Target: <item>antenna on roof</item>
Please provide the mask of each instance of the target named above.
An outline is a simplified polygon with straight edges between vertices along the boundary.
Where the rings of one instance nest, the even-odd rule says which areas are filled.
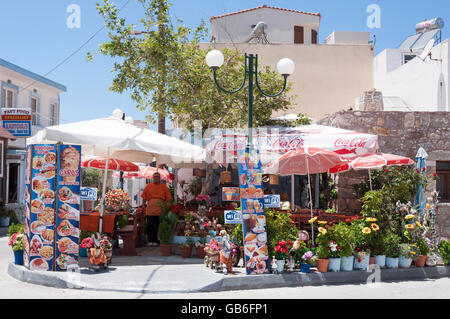
[[[257,43],[261,43],[268,44],[269,42],[266,35],[265,30],[269,27],[262,21],[261,21],[256,24],[256,26],[252,25],[253,30],[252,31],[249,38],[247,39],[246,43],[248,43],[256,38],[257,42]]]

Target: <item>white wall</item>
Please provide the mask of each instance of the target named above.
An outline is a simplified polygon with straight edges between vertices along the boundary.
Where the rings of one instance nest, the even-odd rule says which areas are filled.
[[[394,49],[382,51],[374,60],[374,85],[376,89],[382,92],[384,96],[397,96],[403,99],[413,111],[450,111],[449,102],[449,75],[450,71],[449,60],[449,39],[432,48],[432,55],[433,59],[440,59],[443,61],[430,61],[429,57],[424,62],[418,58],[416,58],[401,66],[402,52]]]
[[[370,40],[370,32],[343,31],[335,31],[329,35],[325,40],[325,44],[358,44],[367,45]]]
[[[268,8],[261,8],[255,10],[239,13],[233,15],[217,18],[211,20],[211,33],[210,37],[214,36],[217,43],[244,43],[249,37],[252,30],[251,26],[263,20],[268,26],[266,32],[269,43],[285,43],[289,44],[294,43],[294,26],[304,26],[304,40],[305,44],[311,44],[311,29],[319,31],[320,21],[320,17],[312,15],[291,12]]]

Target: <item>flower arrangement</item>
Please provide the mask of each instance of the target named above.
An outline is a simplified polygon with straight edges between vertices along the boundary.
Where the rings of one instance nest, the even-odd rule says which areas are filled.
[[[106,237],[106,236],[102,238],[100,242],[101,246],[104,250],[108,250],[112,249],[112,245],[110,239],[109,241],[109,237]]]
[[[196,198],[198,205],[205,206],[212,206],[212,201],[211,203],[210,197],[209,195],[199,194]]]
[[[341,246],[339,246],[337,242],[333,240],[330,240],[328,246],[328,252],[329,258],[340,258],[341,256],[341,250],[342,250]]]
[[[419,257],[420,251],[418,247],[414,244],[401,244],[399,248],[399,255],[405,258],[416,259]]]
[[[11,246],[13,251],[18,251],[23,250],[24,233],[18,232],[11,235],[8,245]]]
[[[89,237],[88,238],[84,238],[82,241],[81,240],[80,247],[84,249],[88,249],[92,247],[93,247],[94,244],[91,238]]]
[[[302,257],[307,250],[307,247],[305,242],[304,241],[296,240],[293,244],[291,249],[290,250],[290,256],[292,256],[293,257],[295,262],[297,263],[301,263],[302,261]]]
[[[220,249],[220,244],[217,240],[213,239],[211,239],[209,243],[206,244],[204,249],[206,253],[212,254],[216,254],[219,253]]]
[[[173,212],[178,214],[179,213],[180,213],[183,207],[183,205],[181,204],[173,204],[169,206],[169,210]]]
[[[128,205],[129,198],[128,194],[121,189],[115,189],[108,191],[105,195],[105,205],[108,210],[112,210],[116,211],[123,210],[127,210],[129,205],[129,203]]]
[[[290,241],[286,242],[287,241],[278,241],[275,247],[275,258],[278,260],[283,260],[287,258],[289,251],[289,250],[288,246],[292,247],[293,245],[294,244]]]
[[[304,263],[312,265],[316,259],[316,257],[313,252],[309,250],[310,251],[305,252],[301,258],[301,262]]]

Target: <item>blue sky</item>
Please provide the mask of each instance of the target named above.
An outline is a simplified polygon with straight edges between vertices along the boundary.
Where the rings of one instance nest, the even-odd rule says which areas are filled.
[[[314,0],[273,0],[172,0],[171,15],[182,19],[187,26],[196,27],[202,19],[209,21],[210,16],[217,15],[254,7],[264,4],[284,8],[322,13],[322,21],[319,33],[319,43],[323,43],[324,39],[334,30],[369,31],[377,36],[376,54],[387,48],[397,47],[405,37],[415,33],[415,24],[421,21],[439,16],[450,25],[450,2],[446,0],[431,0],[427,1],[411,0]],[[0,43],[0,58],[4,59],[41,75],[45,74],[77,49],[103,26],[103,22],[95,8],[96,0],[0,0],[0,25],[2,37]],[[66,86],[68,91],[61,94],[61,122],[65,123],[96,118],[111,114],[113,109],[119,107],[134,118],[143,120],[146,114],[136,109],[128,94],[111,93],[108,88],[114,76],[110,71],[114,61],[108,57],[97,55],[93,63],[86,62],[86,52],[95,52],[99,44],[107,39],[107,32],[105,28],[78,53],[47,77]],[[366,22],[368,15],[366,8],[371,4],[378,4],[381,9],[381,29],[368,29]],[[70,4],[78,4],[81,9],[81,27],[71,29],[65,24],[69,14],[65,11]],[[137,0],[131,0],[122,13],[129,23],[137,24],[142,15]],[[127,0],[113,0],[120,8]],[[443,40],[449,37],[447,25],[443,32]]]

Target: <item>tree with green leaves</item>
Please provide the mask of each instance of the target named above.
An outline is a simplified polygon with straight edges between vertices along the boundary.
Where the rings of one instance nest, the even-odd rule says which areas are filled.
[[[248,90],[244,89],[234,95],[220,92],[215,85],[211,72],[205,62],[206,50],[200,49],[200,41],[206,37],[207,29],[204,22],[194,30],[183,25],[181,20],[177,20],[177,27],[173,25],[169,15],[170,5],[164,0],[139,0],[145,14],[140,22],[144,29],[140,36],[136,35],[135,25],[127,23],[125,19],[119,17],[117,7],[109,0],[104,0],[102,4],[97,4],[97,8],[109,30],[109,41],[100,45],[99,53],[116,59],[113,69],[115,76],[110,90],[121,93],[130,90],[132,99],[140,110],[169,115],[178,126],[193,131],[194,127],[193,119],[202,120],[202,129],[242,127],[246,125],[248,116],[247,112]],[[286,111],[292,103],[294,97],[287,94],[291,89],[289,82],[285,93],[275,98],[269,98],[262,95],[257,89],[254,93],[253,115],[255,127],[273,124],[271,120],[272,113],[278,111]],[[244,54],[235,49],[224,49],[225,62],[218,74],[220,84],[226,88],[237,88],[244,78]],[[263,89],[267,92],[277,92],[283,86],[283,78],[268,66],[261,69],[258,75]],[[147,121],[154,122],[153,116],[147,116]],[[92,59],[94,55],[88,54],[88,60]]]

